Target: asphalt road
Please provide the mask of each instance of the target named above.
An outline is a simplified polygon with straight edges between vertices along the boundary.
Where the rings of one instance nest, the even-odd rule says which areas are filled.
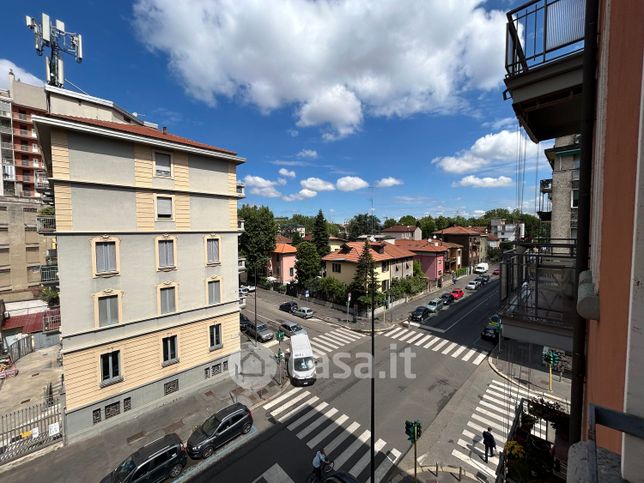
[[[257,433],[227,454],[213,457],[213,463],[189,481],[231,481],[269,483],[306,482],[315,448],[324,447],[338,469],[349,472],[362,481],[367,481],[369,476],[370,380],[367,373],[371,341],[369,336],[348,332],[316,319],[303,320],[279,311],[273,302],[267,303],[259,297],[257,306],[258,320],[276,327],[281,319],[297,321],[306,328],[318,358],[318,379],[314,385],[306,388],[290,388],[273,402],[257,408],[254,412]],[[490,316],[498,308],[498,281],[494,281],[431,318],[429,327],[398,327],[375,338],[376,411],[376,480],[380,482],[387,472],[411,448],[404,433],[404,420],[419,420],[426,429],[484,359],[492,344],[481,340],[479,334]],[[244,312],[252,321],[254,314],[254,297],[249,297]]]

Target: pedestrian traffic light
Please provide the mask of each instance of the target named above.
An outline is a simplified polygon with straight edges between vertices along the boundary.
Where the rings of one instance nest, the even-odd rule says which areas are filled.
[[[420,422],[419,421],[415,421],[414,423],[416,428],[416,435],[415,433],[416,439],[420,438],[420,437],[422,433],[422,427]]]

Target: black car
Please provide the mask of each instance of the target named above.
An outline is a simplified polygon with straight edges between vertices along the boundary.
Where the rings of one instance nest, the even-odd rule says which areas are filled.
[[[144,446],[127,458],[115,469],[108,475],[102,479],[100,483],[160,482],[170,478],[175,479],[180,475],[187,462],[187,456],[183,445],[178,435],[171,433]]]
[[[455,299],[453,295],[450,293],[446,293],[441,295],[441,299],[443,299],[443,301],[444,305],[448,305],[452,303]]]
[[[489,279],[486,279],[482,277],[484,276],[479,276],[475,278],[474,281],[479,283],[480,286],[484,285],[488,283]]]
[[[235,438],[243,434],[247,434],[252,429],[253,423],[252,415],[249,409],[244,405],[240,403],[236,403],[215,413],[195,429],[187,441],[187,451],[189,456],[194,459],[203,458],[207,458],[213,454],[215,450]]]
[[[484,284],[487,284],[490,280],[491,279],[490,275],[484,274],[483,274],[479,276],[483,281],[484,279]]]
[[[298,304],[297,303],[293,301],[289,301],[289,302],[282,303],[279,307],[280,310],[285,312],[292,313],[293,311],[294,310],[298,308]]]
[[[427,307],[425,306],[419,306],[410,314],[409,319],[410,320],[416,322],[422,322],[429,317],[430,317],[431,313]]]
[[[244,332],[253,324],[249,318],[242,314],[240,314],[240,332]]]

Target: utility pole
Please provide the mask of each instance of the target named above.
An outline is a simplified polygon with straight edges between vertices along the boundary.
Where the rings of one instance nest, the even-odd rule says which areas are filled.
[[[371,288],[371,433],[370,456],[370,466],[371,482],[375,482],[375,373],[374,375],[375,367],[375,289],[375,285],[369,281]]]
[[[254,273],[255,277],[255,281],[254,287],[255,285],[254,296],[254,324],[255,342],[255,346],[256,348],[258,344],[257,337],[258,339],[257,328],[257,268],[255,267]]]

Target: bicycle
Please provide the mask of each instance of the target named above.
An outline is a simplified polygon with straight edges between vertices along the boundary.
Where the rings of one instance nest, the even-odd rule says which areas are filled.
[[[310,473],[305,483],[322,483],[325,476],[330,476],[334,469],[334,461],[328,461],[323,464],[322,469],[322,479],[318,478],[317,474],[315,469]]]

